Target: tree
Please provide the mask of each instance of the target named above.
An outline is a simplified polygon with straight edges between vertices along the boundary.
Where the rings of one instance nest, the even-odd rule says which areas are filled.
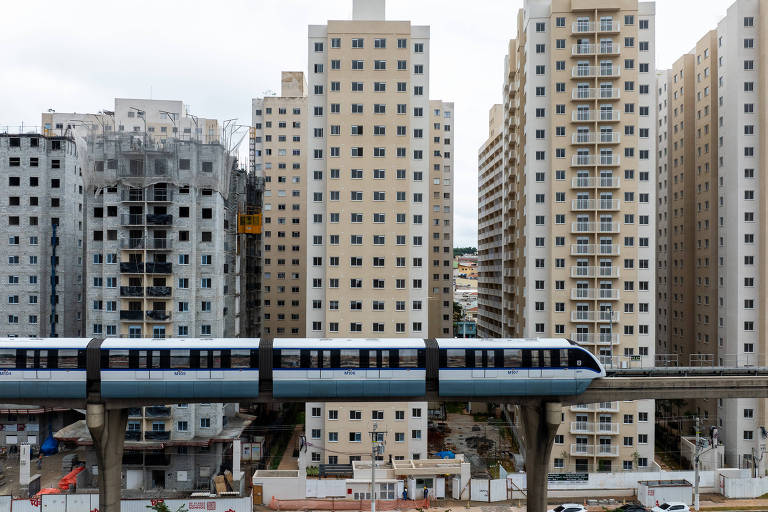
[[[460,303],[457,302],[453,302],[453,320],[454,322],[458,322],[462,321],[464,316],[464,312],[463,308]]]
[[[462,247],[458,248],[454,248],[454,256],[462,256],[466,254],[470,254],[475,255],[477,254],[477,248],[475,247]]]
[[[165,500],[156,499],[151,500],[151,505],[148,505],[145,507],[155,512],[189,512],[188,509],[184,505],[180,505],[175,511],[172,511],[164,501]]]

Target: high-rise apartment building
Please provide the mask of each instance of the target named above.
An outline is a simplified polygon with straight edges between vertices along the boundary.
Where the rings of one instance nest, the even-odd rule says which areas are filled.
[[[666,326],[656,351],[681,365],[714,364],[729,366],[764,365],[766,354],[765,297],[763,284],[766,273],[766,238],[761,225],[766,214],[765,178],[760,170],[768,144],[766,130],[765,85],[768,81],[768,55],[763,51],[768,41],[768,24],[759,22],[765,19],[768,6],[766,0],[736,0],[716,29],[706,33],[691,52],[681,57],[659,82],[659,127],[666,123],[667,137],[658,140],[658,189],[664,192],[665,201],[660,202],[656,225],[659,230],[657,316],[658,330]],[[694,405],[706,423],[720,425],[725,446],[725,466],[759,467],[758,475],[764,471],[764,428],[767,411],[765,401],[758,399],[698,400]]]
[[[45,130],[68,130],[87,139],[87,163],[84,170],[86,195],[84,220],[86,256],[86,336],[159,337],[227,337],[236,334],[235,245],[235,204],[230,205],[230,176],[232,162],[226,149],[219,143],[215,121],[185,116],[181,102],[116,99],[114,111],[82,116],[82,120],[66,128],[59,118],[70,114],[42,114]]]
[[[655,121],[656,87],[654,52],[654,4],[629,0],[608,3],[595,0],[527,1],[518,18],[518,38],[511,43],[505,71],[503,141],[503,252],[502,321],[504,336],[543,337],[567,337],[596,354],[606,365],[629,365],[635,358],[647,365],[654,363],[655,343],[654,300],[655,200],[656,125]],[[565,409],[552,454],[552,467],[579,471],[644,468],[653,461],[654,401],[614,402]]]
[[[306,336],[389,337],[447,335],[451,334],[452,182],[453,109],[450,104],[429,101],[429,27],[412,25],[407,21],[385,21],[383,0],[354,0],[354,19],[309,26],[309,52],[306,179],[308,209],[307,213]]]
[[[307,159],[306,150],[307,128],[307,105],[306,84],[303,72],[282,72],[281,95],[254,99],[252,105],[253,120],[251,142],[251,161],[254,174],[264,179],[264,192],[262,242],[262,335],[268,337],[294,336],[305,337],[306,309],[307,228],[309,220],[307,216]]]
[[[50,136],[26,133],[0,135],[0,170],[3,180],[0,195],[3,256],[0,280],[6,291],[0,302],[2,336],[43,337],[84,337],[84,214],[83,175],[85,148],[70,136]]]
[[[502,245],[504,190],[503,181],[504,177],[503,168],[503,105],[497,104],[489,110],[489,133],[488,138],[478,151],[478,310],[477,323],[478,337],[502,337],[504,331],[502,323],[502,286],[503,282],[502,269],[503,249]]]

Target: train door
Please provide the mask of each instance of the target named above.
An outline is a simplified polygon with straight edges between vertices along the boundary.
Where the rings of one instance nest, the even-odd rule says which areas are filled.
[[[149,375],[150,380],[161,380],[165,378],[164,372],[162,370],[163,366],[161,359],[161,352],[158,350],[152,350],[149,359],[149,366],[150,370]]]
[[[134,378],[137,380],[149,380],[150,374],[149,370],[151,366],[149,360],[150,351],[144,350],[139,350],[136,357],[138,358],[137,362],[129,365],[135,368],[134,373]]]
[[[486,350],[484,357],[484,378],[496,378],[498,374],[498,370],[496,368],[495,360],[496,350]]]
[[[39,350],[39,356],[37,368],[37,379],[51,379],[51,374],[49,362],[49,350]]]
[[[222,350],[211,350],[211,358],[210,379],[224,379],[224,373],[222,369]]]
[[[379,379],[381,374],[380,367],[378,361],[378,350],[367,350],[368,354],[368,366],[365,371],[366,379]]]
[[[390,350],[381,350],[381,361],[379,369],[379,374],[380,378],[385,379],[390,379],[394,376],[390,364]]]
[[[320,363],[321,370],[320,371],[320,379],[331,379],[334,377],[332,369],[333,365],[331,355],[331,350],[321,350],[320,353],[321,358]]]
[[[529,366],[528,374],[529,378],[542,378],[542,369],[544,356],[543,355],[544,350],[528,350],[524,351],[524,366]],[[525,363],[526,354],[528,354],[528,364]]]
[[[316,350],[308,350],[308,360],[301,365],[307,367],[306,374],[307,379],[319,379],[321,373],[320,352],[322,351]]]
[[[485,371],[483,365],[483,350],[474,350],[469,352],[473,354],[471,363],[472,365],[472,378],[485,378]]]

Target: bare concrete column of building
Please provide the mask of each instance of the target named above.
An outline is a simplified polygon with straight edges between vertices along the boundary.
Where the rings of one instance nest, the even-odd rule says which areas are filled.
[[[121,505],[122,469],[122,462],[124,447],[125,430],[127,425],[128,409],[117,409],[107,410],[104,404],[96,404],[88,403],[87,408],[86,422],[96,448],[99,470],[98,476],[99,486],[99,511],[104,512],[120,512]]]
[[[527,480],[527,512],[547,512],[547,478],[550,456],[556,432],[561,423],[562,403],[557,403],[540,401],[535,403],[521,406],[521,414],[523,430],[525,438],[525,465]]]

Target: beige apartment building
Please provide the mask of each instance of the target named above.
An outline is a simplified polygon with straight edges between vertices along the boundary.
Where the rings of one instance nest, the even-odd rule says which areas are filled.
[[[306,184],[308,179],[306,166],[307,108],[306,84],[303,72],[283,72],[281,79],[281,96],[258,98],[253,100],[253,123],[251,135],[251,163],[255,174],[264,179],[262,244],[262,336],[271,337],[287,335],[305,337],[306,308],[307,222],[307,209]]]
[[[335,403],[307,403],[305,409],[306,420],[305,427],[305,440],[307,449],[300,451],[299,464],[300,469],[321,464],[350,464],[354,461],[370,460],[373,434],[376,430],[376,441],[383,441],[385,451],[377,456],[377,460],[413,460],[428,458],[427,445],[427,402],[348,403],[342,402]]]
[[[768,24],[760,22],[766,19],[768,4],[765,0],[736,0],[714,30],[707,31],[690,52],[680,57],[670,70],[659,72],[657,84],[659,130],[657,187],[659,191],[657,265],[657,357],[668,364],[744,366],[764,365],[766,356],[765,313],[766,238],[762,224],[766,216],[765,175],[760,170],[767,146],[766,131],[765,85],[768,81]],[[696,410],[706,426],[719,426],[726,449],[721,465],[749,468],[758,465],[757,475],[764,472],[766,400],[749,399],[691,401],[688,407]]]
[[[502,181],[503,185],[503,236],[502,335],[508,336],[569,338],[596,354],[607,366],[653,365],[655,352],[654,275],[655,225],[651,225],[655,203],[655,124],[656,84],[654,54],[654,4],[632,0],[609,2],[598,0],[553,0],[549,2],[526,2],[518,17],[517,39],[511,42],[505,66]],[[552,454],[553,470],[590,471],[645,469],[653,462],[654,401],[616,402],[566,408]],[[488,306],[483,303],[479,316],[488,315]]]
[[[502,321],[502,300],[503,278],[502,274],[503,256],[502,248],[504,215],[503,178],[503,106],[497,103],[489,110],[489,136],[478,152],[478,312],[477,323],[478,337],[502,337],[504,332]]]

